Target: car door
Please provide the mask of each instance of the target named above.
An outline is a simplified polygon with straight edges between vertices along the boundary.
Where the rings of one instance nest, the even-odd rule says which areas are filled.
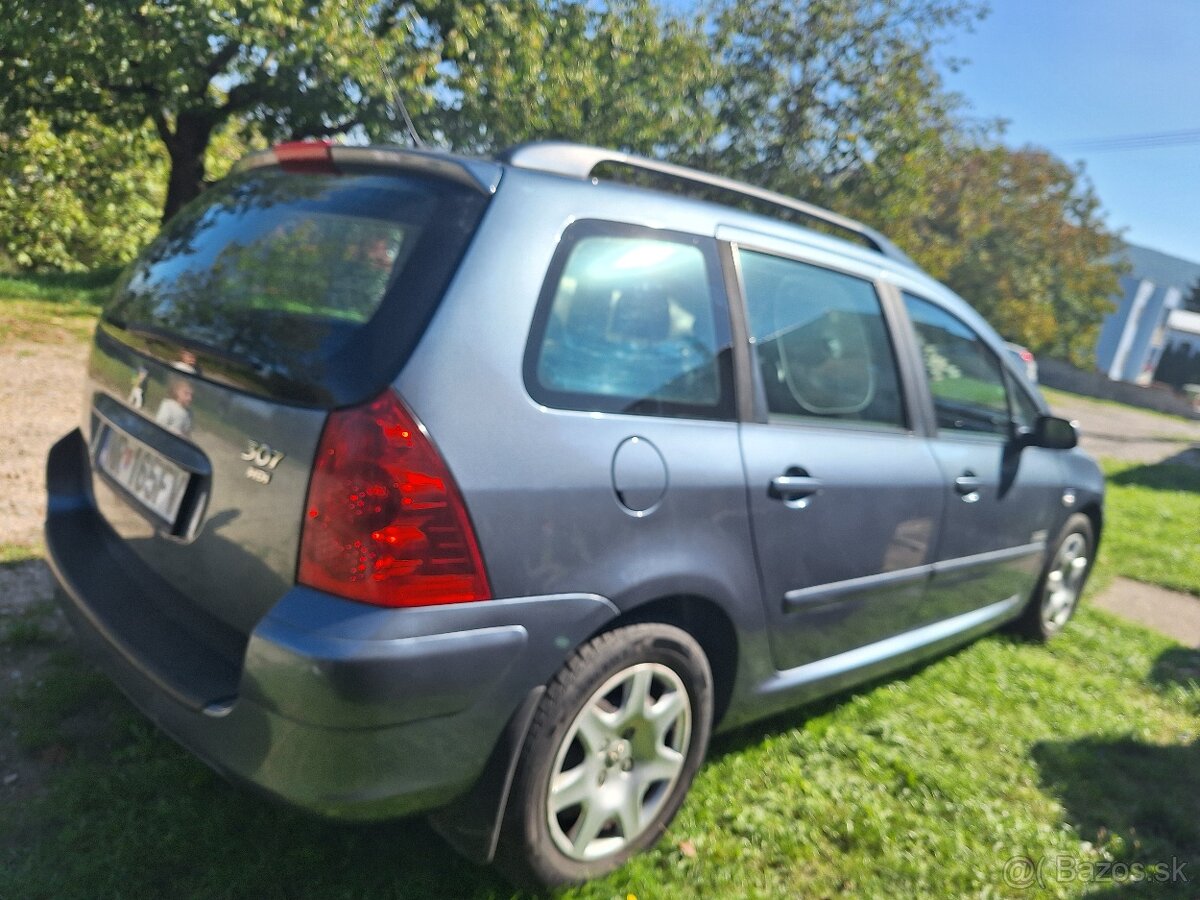
[[[938,304],[906,292],[902,296],[922,357],[938,431],[930,443],[945,481],[945,514],[923,619],[933,621],[1028,595],[1040,570],[1051,525],[1062,496],[1061,468],[1055,451],[1025,446],[1018,440],[1018,426],[1032,426],[1031,399],[1012,393],[1018,389],[999,357],[973,327]]]
[[[914,433],[886,312],[872,280],[788,255],[785,248],[759,249],[744,245],[734,249],[749,341],[756,410],[741,426],[741,450],[746,473],[753,535],[775,664],[781,671],[841,654],[913,628],[922,613],[926,578],[944,501],[942,475],[924,438]]]

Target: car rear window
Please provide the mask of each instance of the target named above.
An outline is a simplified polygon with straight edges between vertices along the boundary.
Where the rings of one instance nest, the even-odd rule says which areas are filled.
[[[465,188],[426,177],[403,174],[291,174],[276,170],[260,170],[229,180],[186,208],[126,272],[103,316],[105,325],[153,354],[177,359],[180,348],[197,357],[198,373],[289,401],[350,403],[391,377],[402,361],[397,355],[416,341],[482,211],[482,199]],[[390,340],[381,342],[374,331],[387,330]]]

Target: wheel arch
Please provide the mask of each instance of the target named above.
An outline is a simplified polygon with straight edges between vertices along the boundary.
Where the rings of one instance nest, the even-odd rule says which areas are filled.
[[[714,705],[713,718],[713,729],[718,727],[729,706],[738,669],[739,653],[736,628],[732,619],[718,603],[702,595],[682,593],[663,596],[640,603],[608,621],[595,634],[602,634],[631,624],[646,623],[657,623],[675,626],[693,637],[704,652],[712,672]]]
[[[1093,530],[1093,541],[1094,545],[1092,549],[1093,554],[1095,554],[1100,544],[1103,527],[1103,511],[1099,500],[1093,500],[1080,507],[1079,512],[1083,514],[1090,520]]]

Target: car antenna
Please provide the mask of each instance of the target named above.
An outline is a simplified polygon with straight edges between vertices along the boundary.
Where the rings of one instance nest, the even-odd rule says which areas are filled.
[[[372,46],[381,72],[388,86],[391,101],[400,111],[408,137],[415,148],[425,148],[425,143],[421,138],[409,113],[401,92],[385,62],[383,55],[379,48],[377,37],[369,25],[366,13],[366,0],[358,0],[358,18]]]

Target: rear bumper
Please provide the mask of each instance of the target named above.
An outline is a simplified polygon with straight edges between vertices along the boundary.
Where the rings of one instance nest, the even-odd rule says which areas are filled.
[[[60,585],[60,600],[83,646],[132,701],[170,735],[222,773],[262,789],[291,804],[332,817],[362,819],[404,815],[438,807],[466,791],[478,777],[507,722],[529,692],[550,679],[571,651],[617,612],[609,602],[594,595],[559,595],[415,609],[377,609],[297,586],[286,593],[248,636],[229,635],[145,570],[96,512],[87,489],[90,478],[83,438],[75,431],[52,448],[47,470],[50,499],[46,527],[47,557]]]

